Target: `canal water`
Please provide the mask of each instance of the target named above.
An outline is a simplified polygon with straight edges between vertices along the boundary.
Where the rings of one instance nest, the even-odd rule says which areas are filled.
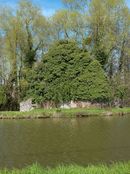
[[[98,163],[109,163],[117,161],[126,161],[130,160],[130,116],[125,117],[101,117],[103,118],[93,117],[89,118],[65,119],[60,118],[58,119],[24,120],[0,120],[0,168],[8,167],[9,168],[15,167],[19,168],[24,167],[33,163],[39,163],[46,168],[47,166],[52,167],[62,164],[68,165],[69,164],[76,164],[85,166],[91,163],[93,164]]]

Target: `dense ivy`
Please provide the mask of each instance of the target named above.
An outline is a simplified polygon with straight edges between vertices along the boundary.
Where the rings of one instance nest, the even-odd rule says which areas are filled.
[[[4,86],[0,86],[0,105],[2,105],[6,103],[6,96]]]
[[[93,60],[84,71],[81,75],[74,80],[74,84],[75,88],[74,93],[73,97],[74,96],[76,100],[88,100],[94,102],[94,101],[101,102],[106,102],[110,97],[110,88],[108,84],[108,81],[105,75],[100,63],[96,60]]]
[[[109,98],[109,87],[108,82],[101,65],[97,60],[93,59],[91,55],[86,51],[79,48],[76,43],[72,41],[63,40],[52,45],[52,46],[48,52],[43,58],[42,62],[41,62],[35,66],[34,70],[30,71],[30,73],[28,77],[28,81],[29,87],[27,92],[27,96],[32,98],[39,102],[49,101],[53,101],[56,103],[62,102],[66,102],[72,100],[98,101],[102,102],[103,101],[107,101]]]

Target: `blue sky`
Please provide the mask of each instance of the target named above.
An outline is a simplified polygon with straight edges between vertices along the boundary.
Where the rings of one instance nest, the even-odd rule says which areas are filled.
[[[47,16],[49,16],[53,14],[57,9],[62,8],[62,6],[63,6],[61,1],[63,0],[32,0],[32,1],[40,6],[43,10],[43,14]],[[0,5],[6,5],[15,6],[19,0],[0,0]],[[130,0],[126,0],[127,3],[130,8]]]

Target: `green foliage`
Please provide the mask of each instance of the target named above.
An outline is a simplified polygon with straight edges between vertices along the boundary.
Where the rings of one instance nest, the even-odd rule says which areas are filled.
[[[43,99],[45,87],[44,76],[44,68],[43,63],[39,63],[32,69],[28,69],[28,71],[26,71],[26,87],[23,93],[22,99],[23,98],[30,98],[30,97],[36,101],[36,102],[40,103]]]
[[[122,100],[123,98],[124,100],[124,98],[127,94],[128,89],[127,86],[122,84],[122,85],[117,86],[116,91],[116,92],[115,96]]]
[[[75,87],[75,95],[73,96],[77,97],[74,99],[81,100],[85,100],[94,101],[103,102],[107,101],[110,97],[110,89],[107,78],[106,77],[100,63],[96,60],[93,60],[82,74],[77,78],[76,77],[74,85]]]
[[[108,55],[109,54],[105,53],[105,49],[98,47],[96,47],[93,51],[94,54],[97,60],[99,61],[103,68],[104,68],[104,67],[106,64],[108,60]]]
[[[52,46],[47,54],[43,57],[43,61],[32,71],[28,78],[29,84],[28,96],[32,97],[38,102],[49,101],[53,101],[57,104],[60,102],[66,102],[71,100],[104,101],[108,100],[109,96],[109,88],[108,83],[103,70],[99,62],[92,58],[87,51],[84,51],[77,46],[76,42],[72,41],[63,40],[58,42],[57,42]]]
[[[0,86],[0,105],[7,103],[6,102],[6,95],[5,90],[3,86]]]

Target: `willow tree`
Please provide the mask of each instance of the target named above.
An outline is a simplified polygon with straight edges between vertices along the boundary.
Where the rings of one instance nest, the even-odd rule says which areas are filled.
[[[12,94],[16,94],[16,96],[12,95],[10,96],[13,96],[19,100],[20,100],[20,90],[22,89],[22,85],[26,83],[26,78],[25,73],[27,68],[32,68],[34,63],[41,57],[44,52],[44,49],[46,49],[48,41],[48,23],[46,19],[42,14],[42,11],[30,1],[28,0],[21,0],[18,5],[18,8],[13,10],[14,9],[8,8],[1,8],[0,15],[0,36],[3,43],[2,48],[2,56],[7,59],[8,65],[8,81],[10,81],[10,85],[7,81],[9,87],[10,86],[13,86],[12,90]]]
[[[76,11],[84,12],[88,6],[89,2],[89,0],[62,0],[66,7],[70,10],[75,10],[73,11],[77,10]]]
[[[19,3],[18,9],[16,14],[21,26],[21,30],[20,47],[22,52],[25,65],[25,66],[32,67],[33,63],[37,60],[37,53],[39,56],[38,51],[39,51],[47,44],[48,28],[48,23],[46,19],[42,14],[42,11],[35,5],[30,2],[32,1],[26,0],[21,0]]]
[[[99,0],[92,0],[90,3],[89,10],[88,8],[88,13],[87,17],[89,29],[89,35],[92,39],[91,45],[92,51],[94,54],[95,52],[95,56],[104,67],[107,64],[110,57],[114,52],[118,50],[119,36],[120,33],[118,33],[119,29],[119,23],[120,23],[119,19],[123,17],[121,14],[124,9],[126,8],[124,2],[121,0],[117,1],[117,0],[112,1],[110,0],[103,1]]]
[[[76,11],[69,11],[66,9],[62,10],[60,10],[55,13],[52,17],[50,21],[51,22],[52,34],[52,38],[55,38],[52,40],[68,39],[72,39],[77,41],[81,43],[86,34],[86,24],[87,26],[85,19],[84,21],[84,17],[80,12]]]
[[[122,94],[126,94],[126,90],[123,90],[128,88],[128,78],[130,78],[129,74],[130,68],[130,54],[129,50],[130,40],[130,34],[129,30],[130,26],[130,12],[128,7],[126,6],[125,1],[121,0],[113,0],[115,1],[108,0],[104,1],[98,0],[91,0],[89,8],[87,17],[89,29],[89,36],[91,39],[91,41],[89,45],[89,48],[93,54],[94,54],[96,59],[100,62],[106,71],[110,79],[110,80],[115,92],[120,90],[120,95],[118,95],[119,99],[121,97],[122,99]],[[120,86],[119,90],[118,89],[119,85]],[[116,82],[118,85],[115,85]],[[127,92],[128,94],[128,89]]]
[[[18,84],[17,67],[17,62],[18,54],[17,50],[18,38],[18,27],[19,27],[15,16],[13,14],[12,9],[6,8],[2,8],[0,14],[0,22],[1,40],[3,44],[2,47],[2,57],[3,57],[7,60],[9,65],[8,68],[8,73],[9,71],[12,72],[14,75],[13,79],[14,77],[13,84],[14,82],[16,86]]]
[[[63,0],[63,1],[68,7],[68,12],[78,12],[80,17],[79,18],[81,23],[82,19],[83,19],[85,25],[84,26],[84,31],[83,29],[83,25],[79,25],[77,22],[77,28],[73,23],[73,25],[78,32],[83,33],[82,38],[84,48],[86,44],[87,49],[95,55],[95,57],[109,73],[109,76],[112,76],[113,72],[115,68],[113,59],[116,59],[117,53],[118,55],[118,63],[119,69],[122,69],[122,65],[123,65],[122,61],[125,50],[128,41],[129,35],[129,10],[127,6],[126,5],[124,0],[104,0],[106,1],[98,0],[93,0],[89,1],[85,0]],[[71,19],[70,16],[69,19]]]

